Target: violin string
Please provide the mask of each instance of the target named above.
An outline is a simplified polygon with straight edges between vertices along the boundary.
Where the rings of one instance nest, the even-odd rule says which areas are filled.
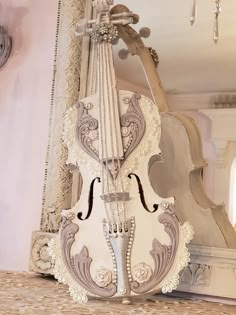
[[[105,169],[106,179],[104,183],[104,185],[106,181],[106,186],[107,190],[106,191],[106,195],[108,196],[109,218],[110,216],[112,220],[111,220],[114,225],[115,220],[113,212],[111,208],[110,189],[109,180],[108,161],[107,156],[108,158],[107,142],[106,135],[106,131],[105,133],[103,129],[104,141],[104,142],[102,145],[102,149],[103,151],[105,147],[105,155],[104,159],[105,163]],[[101,121],[103,128],[105,125],[105,118],[104,99],[105,99],[104,90],[102,86],[101,85],[100,91],[102,94],[102,102],[103,102],[100,107],[103,116],[102,117],[103,120]],[[104,43],[103,41],[100,45],[101,52],[102,66],[100,69],[102,69],[102,78],[101,82],[104,82],[104,66],[103,68],[104,62]],[[107,204],[107,202],[108,201],[104,200],[105,204]],[[104,166],[104,161],[103,163],[103,168]]]
[[[118,175],[120,183],[121,191],[123,195],[125,191],[124,190],[124,186],[123,179],[121,171],[121,169],[120,158],[118,161]],[[126,203],[124,199],[122,203],[123,209],[123,221],[126,222],[127,216],[127,214]],[[117,131],[116,133],[116,138],[117,136]]]
[[[110,175],[108,167],[108,161],[107,157],[108,157],[107,143],[106,132],[103,132],[105,130],[102,130],[102,133],[101,138],[104,134],[104,139],[102,138],[102,153],[103,151],[105,146],[105,159],[103,157],[103,160],[105,160],[105,167],[106,186],[107,190],[106,193],[108,197],[109,211],[109,217],[108,215],[109,218],[111,213],[111,220],[114,225],[115,223],[115,219],[114,212],[112,208],[110,193],[110,186],[109,181]],[[102,77],[100,83],[100,90],[102,93],[102,101],[104,101],[105,97],[104,92],[105,92],[101,85],[101,82],[104,82],[104,74],[103,67],[102,68],[101,75]],[[102,128],[105,124],[105,116],[104,103],[103,105],[101,101],[100,108],[100,109],[103,115],[102,118],[103,119],[99,122],[103,125],[101,126]],[[104,59],[104,43],[101,43],[99,46],[101,50],[100,58],[102,58],[102,65],[104,65],[105,60]],[[106,202],[104,199],[104,203],[106,204]],[[103,162],[103,166],[104,168],[104,164]]]
[[[120,188],[122,195],[124,192],[124,186],[123,179],[121,171],[121,165],[119,157],[117,160],[118,168],[118,173],[117,177],[116,182],[118,182],[118,177],[119,179],[120,184]],[[120,212],[118,208],[119,223],[121,221],[120,216],[120,214],[124,213],[123,214],[122,220],[125,221],[126,221],[126,204],[124,200],[122,202],[122,209]],[[118,134],[117,127],[115,124],[115,140],[117,147],[118,145]],[[113,104],[115,104],[115,97],[118,97],[118,92],[117,95],[112,94],[113,100]],[[114,115],[115,108],[113,107],[112,106],[113,114]]]
[[[100,139],[101,147],[100,145],[101,153],[101,157],[100,155],[101,161],[100,165],[101,163],[102,183],[102,195],[105,196],[105,175],[104,164],[103,159],[104,161],[103,142],[103,134],[102,125],[103,127],[102,120],[102,108],[101,91],[101,81],[102,79],[99,64],[101,56],[100,48],[100,44],[98,43],[96,48],[97,52],[97,61],[98,65],[97,78],[98,78],[97,83],[98,93],[99,101],[98,99],[99,104],[99,108],[100,132]],[[104,205],[107,218],[108,224],[111,222],[109,212],[106,203],[104,199]]]
[[[106,82],[109,89],[108,94],[108,100],[109,104],[114,104],[113,88],[112,87],[110,83],[109,85],[108,78],[112,78],[111,67],[111,61],[109,57],[112,53],[111,44],[107,42],[107,50],[105,48],[105,54],[104,52],[105,58],[105,62],[107,66],[106,69],[106,78],[107,82]],[[118,144],[117,140],[114,136],[113,131],[111,119],[113,113],[113,117],[115,117],[114,114],[114,108],[112,105],[112,114],[111,112],[111,108],[109,105],[109,121],[110,133],[111,139],[115,139],[115,144],[112,140],[111,146],[112,156],[112,164],[115,168],[115,164],[114,149],[113,145],[114,143],[117,150],[117,154],[118,152]],[[120,224],[119,207],[118,197],[117,184],[116,179],[112,175],[112,182],[115,193],[116,207],[116,212],[118,217],[118,221]],[[119,156],[115,158],[118,162]],[[112,101],[110,96],[110,95],[112,95]],[[106,51],[108,50],[110,50],[110,51]]]

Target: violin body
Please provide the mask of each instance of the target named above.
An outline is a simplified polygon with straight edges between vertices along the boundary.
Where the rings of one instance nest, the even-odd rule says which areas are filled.
[[[129,25],[118,25],[119,35],[126,44],[131,55],[136,55],[140,58],[150,89],[152,96],[158,107],[161,114],[161,135],[160,146],[162,159],[152,159],[152,164],[149,171],[149,176],[152,186],[157,194],[162,197],[175,196],[176,214],[181,222],[189,221],[194,227],[194,237],[192,241],[192,245],[196,245],[225,248],[223,247],[236,248],[236,234],[227,216],[224,204],[216,204],[208,197],[204,187],[202,177],[203,171],[207,164],[203,156],[201,138],[198,127],[193,119],[180,112],[173,112],[168,108],[166,98],[163,94],[164,91],[149,50],[144,44],[140,35]],[[128,12],[130,10],[123,5],[117,5],[112,7],[112,13]],[[209,229],[211,232],[211,238],[209,238]],[[162,181],[156,180],[162,177]]]
[[[149,98],[126,91],[119,91],[120,114],[132,116],[131,105],[127,100],[135,99],[143,116],[145,130],[138,144],[123,163],[121,169],[125,191],[129,191],[129,199],[125,201],[126,205],[127,218],[122,218],[122,227],[119,231],[119,224],[116,225],[118,231],[115,231],[113,226],[109,229],[102,193],[102,184],[97,179],[93,190],[93,209],[88,220],[78,220],[78,214],[82,212],[82,217],[86,218],[91,188],[94,179],[102,177],[100,164],[92,155],[87,153],[83,146],[79,145],[75,130],[79,123],[83,124],[79,115],[80,109],[88,104],[90,109],[86,116],[91,115],[90,119],[99,117],[95,107],[90,106],[96,101],[96,96],[89,97],[70,109],[66,115],[64,140],[68,147],[68,163],[79,166],[83,181],[83,186],[80,199],[73,209],[62,211],[63,220],[60,232],[60,241],[53,245],[54,256],[57,256],[55,272],[55,276],[62,282],[67,283],[70,287],[70,291],[75,300],[82,302],[86,301],[88,296],[113,297],[129,297],[135,295],[153,294],[160,291],[167,292],[177,288],[178,280],[178,273],[189,262],[189,256],[186,246],[192,236],[192,229],[187,222],[181,227],[175,214],[173,203],[173,198],[160,198],[153,190],[150,184],[148,176],[150,161],[161,152],[158,146],[160,139],[160,118],[157,107]],[[125,126],[123,131],[126,148],[131,147],[132,130],[128,131],[131,126]],[[142,186],[145,200],[143,204],[135,176],[129,178],[130,173],[137,175]],[[96,146],[95,128],[91,134],[87,132],[88,138],[92,137],[94,146]],[[123,201],[119,201],[119,209],[123,208]],[[88,124],[93,128],[95,123]],[[112,206],[116,206],[115,200]],[[154,206],[158,205],[157,211]]]
[[[226,213],[224,204],[215,204],[208,196],[203,185],[202,172],[207,164],[203,156],[201,138],[198,128],[193,119],[182,113],[174,112],[161,114],[162,127],[160,145],[163,161],[154,161],[150,167],[150,181],[156,193],[162,197],[173,195],[176,197],[176,213],[181,223],[187,221],[194,226],[194,236],[191,244],[195,245],[223,248],[236,248],[236,234],[230,222]],[[164,178],[163,182],[156,181],[156,178]],[[209,237],[209,231],[211,231],[211,237]]]
[[[66,112],[64,132],[64,141],[68,148],[68,158],[67,163],[79,167],[83,180],[83,185],[80,199],[72,209],[62,210],[62,221],[58,238],[50,243],[50,252],[55,261],[55,276],[59,281],[69,285],[71,295],[79,303],[86,302],[88,297],[117,298],[126,298],[159,292],[170,292],[177,287],[179,278],[178,273],[189,263],[189,255],[186,245],[192,238],[194,232],[187,221],[181,226],[175,213],[173,198],[161,198],[153,191],[148,177],[150,162],[160,154],[159,144],[161,133],[161,124],[158,109],[155,103],[146,97],[129,91],[117,91],[116,86],[111,43],[110,39],[116,32],[111,23],[129,23],[132,13],[110,16],[108,1],[96,0],[98,13],[95,31],[93,27],[91,37],[97,40],[98,65],[97,70],[97,93],[80,101]]]

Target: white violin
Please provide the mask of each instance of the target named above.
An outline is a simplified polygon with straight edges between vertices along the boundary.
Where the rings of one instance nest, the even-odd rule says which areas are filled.
[[[62,211],[63,218],[58,238],[50,243],[50,252],[55,261],[55,276],[59,281],[67,284],[74,299],[79,302],[86,302],[88,297],[101,297],[105,298],[120,297],[124,299],[135,296],[160,292],[169,292],[177,287],[180,271],[188,264],[189,254],[186,245],[192,237],[192,227],[187,223],[180,225],[174,211],[173,198],[163,199],[156,194],[150,184],[148,174],[150,161],[160,153],[159,144],[161,127],[158,109],[153,101],[144,96],[128,91],[117,91],[112,51],[112,42],[119,36],[116,25],[133,23],[133,12],[110,14],[111,0],[96,0],[92,2],[98,11],[96,20],[87,21],[78,31],[79,35],[87,33],[97,44],[97,93],[79,101],[76,105],[68,110],[65,120],[64,140],[68,148],[68,163],[79,167],[83,180],[83,185],[80,201],[71,209]]]

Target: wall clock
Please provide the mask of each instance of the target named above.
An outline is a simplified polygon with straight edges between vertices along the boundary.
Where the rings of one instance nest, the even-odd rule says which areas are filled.
[[[12,40],[10,36],[7,33],[3,26],[0,26],[0,68],[4,67],[3,66],[7,61],[10,55],[12,47]]]

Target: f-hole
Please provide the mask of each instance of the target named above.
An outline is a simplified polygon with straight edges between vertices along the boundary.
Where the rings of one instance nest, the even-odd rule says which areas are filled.
[[[88,209],[87,214],[85,218],[82,218],[83,214],[84,213],[80,212],[77,215],[78,219],[82,221],[89,219],[89,218],[91,215],[93,207],[93,199],[94,199],[93,195],[95,182],[97,180],[100,184],[101,180],[99,177],[97,177],[93,179],[90,185],[90,188],[88,198]]]
[[[135,173],[131,173],[127,176],[131,179],[133,175],[136,178],[138,186],[139,193],[140,195],[140,199],[145,210],[150,213],[155,213],[158,209],[159,204],[158,206],[158,204],[154,204],[153,207],[154,210],[152,211],[150,211],[147,205],[145,200],[144,193],[141,181],[138,175],[134,174]]]

